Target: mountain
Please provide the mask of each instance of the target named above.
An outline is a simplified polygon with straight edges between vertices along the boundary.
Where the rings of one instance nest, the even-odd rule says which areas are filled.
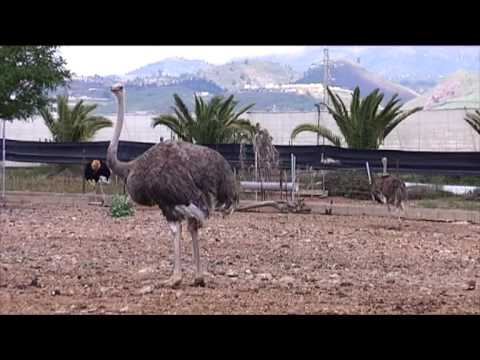
[[[212,66],[212,65],[202,60],[190,60],[177,57],[169,58],[153,63],[141,67],[126,74],[130,78],[141,77],[139,78],[148,77],[153,77],[159,75],[178,77],[183,74],[194,74],[201,70],[205,70]]]
[[[361,95],[365,96],[377,88],[385,94],[384,103],[388,101],[394,94],[398,94],[401,101],[406,102],[420,95],[409,88],[396,84],[368,71],[364,68],[352,62],[345,60],[338,60],[336,61],[331,61],[329,68],[330,73],[329,82],[330,85],[352,90],[359,85]],[[324,72],[324,65],[317,65],[311,67],[297,83],[314,83],[323,82]]]
[[[417,98],[405,103],[404,108],[409,109],[418,106],[422,106],[427,110],[461,108],[478,108],[479,104],[479,75],[471,72],[460,70],[449,76],[432,89],[423,94]]]
[[[337,60],[343,59],[355,62],[359,61],[361,65],[370,71],[380,75],[391,81],[400,82],[407,81],[436,81],[460,69],[464,69],[468,71],[479,71],[480,64],[479,60],[480,52],[480,47],[476,46],[328,46],[330,60]],[[291,66],[297,72],[307,71],[310,65],[315,63],[319,64],[323,62],[325,46],[308,46],[300,53],[264,56],[256,58],[263,61],[271,61]]]
[[[225,89],[230,90],[239,90],[244,89],[246,85],[253,87],[267,87],[271,85],[291,83],[298,79],[300,75],[288,66],[267,61],[249,60],[247,59],[241,62],[233,62],[222,65],[214,66],[199,71],[196,75],[214,82]]]

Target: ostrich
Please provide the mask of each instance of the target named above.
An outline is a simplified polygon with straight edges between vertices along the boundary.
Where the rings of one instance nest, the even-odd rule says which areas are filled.
[[[141,205],[150,206],[159,206],[167,221],[172,234],[174,246],[174,264],[173,275],[163,283],[167,286],[176,287],[182,282],[182,274],[180,256],[181,224],[182,220],[187,220],[187,227],[192,239],[193,251],[195,266],[195,275],[194,286],[204,286],[205,284],[201,271],[198,232],[213,209],[222,207],[224,214],[231,214],[238,200],[233,172],[227,161],[217,152],[207,147],[179,141],[167,141],[156,144],[134,160],[127,162],[118,161],[117,154],[119,139],[124,119],[124,89],[122,84],[115,84],[111,89],[117,100],[117,121],[115,125],[113,136],[107,151],[107,164],[112,171],[125,181],[127,192],[133,201]]]
[[[386,174],[379,177],[375,177],[371,186],[371,192],[373,199],[382,204],[386,204],[390,213],[391,210],[391,205],[393,205],[399,210],[405,211],[404,203],[407,199],[407,191],[405,183],[401,180],[393,175]],[[400,215],[398,215],[398,219],[400,222]]]
[[[103,202],[105,202],[105,194],[103,190],[102,183],[109,183],[109,179],[111,174],[110,170],[104,162],[100,160],[94,160],[90,162],[85,166],[84,176],[85,180],[95,183],[95,195],[97,192],[97,186],[99,183],[103,198]]]

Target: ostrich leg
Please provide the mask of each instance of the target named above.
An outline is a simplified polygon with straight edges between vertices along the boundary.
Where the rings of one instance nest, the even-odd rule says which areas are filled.
[[[100,181],[99,183],[102,195],[103,200],[103,204],[105,204],[105,195],[102,184]]]
[[[175,287],[179,285],[182,280],[181,261],[180,257],[181,253],[180,242],[180,236],[181,222],[168,222],[169,226],[171,230],[174,242],[174,269],[173,274],[170,279],[166,280],[164,283],[165,286],[171,287]]]
[[[188,230],[190,233],[192,238],[193,252],[195,264],[195,275],[194,286],[205,286],[205,282],[201,271],[199,246],[198,231],[199,226],[198,225],[197,220],[190,218],[188,220]]]
[[[95,196],[94,194],[94,199],[95,203],[97,201],[98,189],[98,182],[95,182],[94,192]]]

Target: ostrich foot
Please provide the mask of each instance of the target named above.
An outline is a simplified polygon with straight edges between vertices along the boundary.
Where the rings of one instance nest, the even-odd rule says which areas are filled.
[[[193,285],[193,286],[198,287],[196,286],[203,287],[205,286],[205,282],[203,277],[199,276],[201,277],[195,277],[195,279]]]
[[[177,274],[172,275],[169,279],[162,282],[162,284],[164,287],[168,287],[175,288],[179,286],[181,284],[182,280],[182,276]]]

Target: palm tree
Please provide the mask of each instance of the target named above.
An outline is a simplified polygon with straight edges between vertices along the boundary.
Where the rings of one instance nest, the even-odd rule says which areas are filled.
[[[68,105],[68,97],[64,96],[57,96],[57,111],[58,115],[56,119],[47,107],[38,110],[51,134],[54,142],[81,142],[91,140],[100,129],[106,128],[112,126],[112,121],[104,117],[91,115],[98,105],[84,105],[82,100],[78,102],[70,109]],[[49,175],[50,176],[56,175],[68,169],[70,173],[77,174],[81,173],[82,167],[78,165],[69,165],[57,164]]]
[[[238,111],[234,111],[238,102],[233,100],[233,94],[226,99],[220,96],[215,96],[207,103],[200,97],[195,94],[195,105],[194,116],[191,115],[186,105],[178,95],[174,93],[175,107],[171,107],[176,115],[160,115],[152,119],[152,126],[164,125],[171,129],[181,140],[201,144],[213,144],[237,142],[245,135],[252,137],[255,132],[254,126],[247,120],[239,118],[240,116],[250,109],[254,104],[249,105]]]
[[[475,110],[474,113],[467,113],[464,119],[479,135],[480,133],[480,110]]]
[[[398,95],[394,95],[383,108],[379,107],[384,97],[385,96],[376,89],[363,99],[360,98],[360,92],[359,87],[356,87],[353,93],[349,112],[341,98],[327,87],[328,94],[334,107],[327,106],[329,112],[333,117],[346,143],[349,148],[368,149],[378,149],[383,142],[386,136],[402,121],[415,112],[422,110],[422,106],[406,111],[400,111],[402,104],[399,103]],[[325,127],[312,124],[301,124],[293,130],[291,136],[292,140],[300,133],[304,131],[314,132],[324,137],[337,146],[341,146],[342,139]]]
[[[97,108],[97,104],[89,105],[84,105],[82,99],[78,102],[70,109],[68,105],[68,97],[64,96],[57,96],[57,110],[58,116],[56,119],[47,107],[43,108],[39,111],[55,142],[79,142],[91,140],[100,129],[106,128],[112,126],[112,121],[104,117],[90,115]]]

